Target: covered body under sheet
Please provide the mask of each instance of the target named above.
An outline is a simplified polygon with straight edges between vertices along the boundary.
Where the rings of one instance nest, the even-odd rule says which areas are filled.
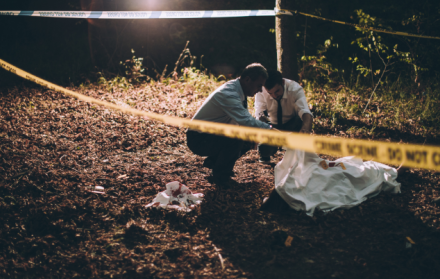
[[[333,161],[324,160],[314,153],[309,153],[299,150],[287,150],[283,159],[275,168],[275,189],[284,200],[295,210],[305,210],[308,215],[312,216],[316,209],[327,211],[339,208],[349,208],[357,205],[364,201],[368,198],[376,195],[381,191],[388,191],[394,193],[400,193],[400,183],[396,182],[397,174],[396,169],[383,164],[371,161],[363,162],[363,160],[355,157],[346,157]]]

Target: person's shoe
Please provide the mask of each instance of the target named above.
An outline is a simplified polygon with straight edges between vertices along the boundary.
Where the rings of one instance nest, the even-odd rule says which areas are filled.
[[[260,157],[259,160],[259,162],[264,164],[268,164],[272,163],[270,161],[270,157]]]
[[[210,169],[214,169],[213,168],[215,164],[215,160],[213,158],[209,157],[208,157],[204,160],[203,167],[205,167]]]
[[[213,179],[214,183],[218,189],[227,189],[231,188],[231,183],[233,180],[229,177],[214,177]]]
[[[284,212],[290,209],[290,207],[278,193],[275,189],[274,189],[269,196],[264,199],[262,204],[259,210],[274,213],[279,213]]]

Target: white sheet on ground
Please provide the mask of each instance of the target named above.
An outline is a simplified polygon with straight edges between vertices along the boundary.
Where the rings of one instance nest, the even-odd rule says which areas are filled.
[[[275,168],[275,189],[286,202],[295,210],[305,210],[309,216],[313,216],[315,209],[319,209],[325,211],[333,210],[339,208],[349,208],[358,205],[368,198],[376,195],[381,191],[389,191],[393,193],[400,193],[400,183],[396,182],[397,174],[397,170],[391,167],[377,162],[371,161],[363,162],[363,160],[355,157],[344,157],[334,161],[324,160],[314,153],[308,153],[301,150],[291,150],[287,149],[283,159]]]

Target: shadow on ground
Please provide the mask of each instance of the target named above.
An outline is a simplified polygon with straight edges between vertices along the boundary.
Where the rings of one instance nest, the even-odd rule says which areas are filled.
[[[200,226],[209,228],[211,240],[218,248],[222,249],[221,254],[225,261],[225,268],[240,269],[256,278],[437,278],[440,271],[438,260],[440,256],[440,231],[427,226],[409,210],[415,188],[413,181],[427,185],[429,181],[423,181],[415,174],[406,171],[399,180],[402,184],[402,194],[383,193],[349,210],[340,210],[323,215],[318,212],[313,218],[293,210],[277,215],[258,211],[258,204],[255,193],[265,186],[257,183],[239,183],[231,190],[213,192],[207,195],[206,200],[203,204],[198,222]],[[293,237],[291,246],[287,248],[284,242],[288,236]],[[416,243],[408,248],[408,237]]]

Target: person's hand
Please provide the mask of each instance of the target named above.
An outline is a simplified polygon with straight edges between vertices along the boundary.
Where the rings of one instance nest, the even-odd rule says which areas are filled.
[[[309,129],[304,127],[299,131],[299,133],[310,134],[313,132]]]
[[[312,130],[312,125],[313,119],[311,115],[311,114],[306,113],[302,115],[303,124],[299,132],[299,133],[310,134],[311,134]]]
[[[265,123],[267,123],[271,121],[265,116],[263,115],[259,117],[259,120]]]

